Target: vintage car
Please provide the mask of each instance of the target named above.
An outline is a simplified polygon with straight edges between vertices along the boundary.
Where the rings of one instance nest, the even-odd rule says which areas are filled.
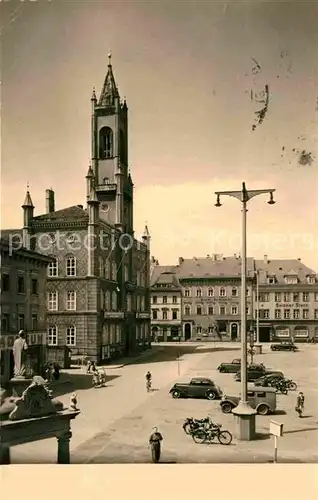
[[[241,368],[241,359],[237,358],[235,359],[233,359],[232,362],[228,363],[221,363],[218,367],[218,371],[221,373],[237,373]]]
[[[253,381],[255,386],[271,386],[271,382],[275,379],[284,379],[284,376],[282,372],[277,372],[273,374],[269,374],[261,376],[259,379],[256,379]]]
[[[205,378],[201,378],[197,377],[191,379],[189,383],[176,383],[169,391],[173,398],[203,398],[211,400],[217,399],[221,398],[223,393],[219,386],[217,386],[211,379]]]
[[[300,349],[292,342],[280,342],[282,343],[271,344],[271,346],[270,347],[272,351],[291,351],[295,352]]]
[[[267,375],[272,375],[284,377],[284,375],[281,371],[271,370],[267,369],[264,365],[250,365],[247,369],[247,381],[249,382],[253,382],[253,381],[258,379],[262,376]],[[241,374],[239,371],[235,376],[235,380],[237,381],[241,381]]]
[[[256,410],[259,415],[265,415],[276,410],[276,389],[269,387],[259,387],[251,386],[253,387],[248,387],[247,396],[249,402],[252,408]],[[220,403],[220,406],[223,413],[231,413],[234,408],[238,405],[240,400],[240,396],[230,396],[224,395]]]

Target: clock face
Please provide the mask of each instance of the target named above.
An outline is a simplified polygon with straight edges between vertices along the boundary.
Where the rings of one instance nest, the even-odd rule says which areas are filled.
[[[109,205],[106,203],[102,203],[101,206],[101,211],[105,213],[107,213],[109,210]]]

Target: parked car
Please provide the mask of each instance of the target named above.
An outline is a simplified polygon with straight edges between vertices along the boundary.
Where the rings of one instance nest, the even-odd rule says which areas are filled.
[[[254,385],[257,386],[270,386],[272,381],[276,379],[284,379],[284,376],[282,372],[276,372],[278,373],[264,375],[259,378],[254,380]]]
[[[247,380],[248,382],[252,382],[258,379],[262,376],[266,375],[270,375],[272,374],[276,376],[277,377],[279,376],[284,377],[284,375],[281,371],[271,370],[266,369],[265,367],[262,368],[251,366],[247,368]],[[239,371],[235,376],[235,380],[237,381],[241,381],[241,374]]]
[[[247,397],[251,407],[255,409],[259,415],[266,415],[275,411],[277,402],[276,393],[276,389],[269,387],[248,387]],[[220,406],[223,413],[231,413],[234,408],[238,405],[240,400],[240,396],[230,396],[224,395],[220,403]]]
[[[192,378],[189,383],[176,383],[169,391],[173,398],[205,398],[210,400],[219,399],[221,398],[223,393],[219,386],[216,385],[211,379],[205,378]]]
[[[221,373],[237,373],[241,368],[241,359],[237,358],[235,359],[233,359],[232,362],[228,363],[221,363],[218,368],[218,371]]]
[[[270,347],[272,351],[291,351],[295,352],[300,349],[292,342],[280,342],[282,343],[273,344],[272,343]]]

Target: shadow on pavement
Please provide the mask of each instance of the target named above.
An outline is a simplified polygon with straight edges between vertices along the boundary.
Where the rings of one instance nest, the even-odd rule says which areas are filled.
[[[256,433],[255,440],[264,440],[272,438],[270,437],[272,436],[268,433]]]
[[[273,415],[285,415],[287,414],[285,410],[275,410],[273,413]]]
[[[287,434],[291,434],[295,433],[311,431],[318,430],[318,427],[314,427],[316,428],[308,428],[293,430],[288,431],[284,431],[284,435]]]
[[[58,397],[75,391],[80,390],[92,389],[93,385],[92,380],[92,375],[88,374],[75,374],[61,374],[63,375],[67,375],[67,380],[63,381],[63,380],[58,384],[50,387],[53,392],[53,397]],[[108,375],[106,384],[112,380],[117,378],[121,375]]]

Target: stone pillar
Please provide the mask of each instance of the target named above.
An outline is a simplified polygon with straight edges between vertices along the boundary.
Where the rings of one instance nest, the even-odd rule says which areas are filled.
[[[72,436],[71,430],[67,430],[57,435],[58,444],[58,448],[57,463],[60,464],[70,464],[70,440]]]

